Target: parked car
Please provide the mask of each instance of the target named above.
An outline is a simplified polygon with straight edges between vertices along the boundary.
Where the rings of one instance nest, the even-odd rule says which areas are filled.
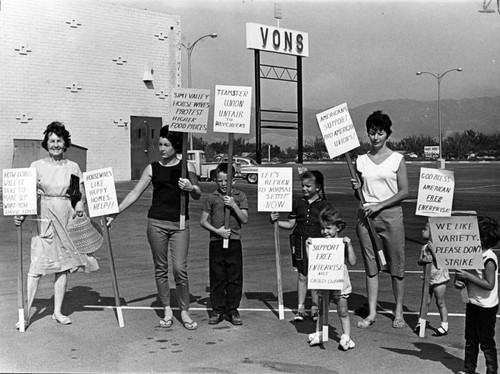
[[[228,161],[227,157],[218,158],[216,162],[207,162],[205,152],[201,150],[188,150],[188,162],[193,164],[197,175],[200,180],[215,180],[215,170],[219,163]],[[258,167],[258,164],[253,159],[237,156],[233,156],[233,165],[235,169],[235,177],[240,178],[244,178],[253,180],[255,176],[255,182],[248,182],[251,183],[256,183],[257,173],[255,168],[255,175],[248,176],[248,173],[242,174],[242,170],[248,167]]]
[[[254,159],[250,158],[236,156],[232,158],[235,164],[236,176],[247,180],[248,183],[253,184],[257,183],[258,179],[258,169],[259,165]],[[227,162],[227,158],[224,158],[222,162]]]

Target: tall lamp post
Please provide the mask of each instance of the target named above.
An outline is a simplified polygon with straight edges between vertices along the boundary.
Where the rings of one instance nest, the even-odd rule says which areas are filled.
[[[429,74],[437,79],[437,101],[438,123],[438,127],[439,135],[438,133],[439,149],[438,168],[443,170],[445,167],[445,161],[442,154],[442,126],[441,121],[440,98],[440,90],[441,82],[443,78],[448,72],[456,71],[460,72],[464,69],[460,68],[454,68],[456,69],[451,69],[441,74],[439,73],[436,74],[431,72],[424,71],[420,71],[416,73],[416,75]]]
[[[203,39],[208,37],[212,38],[216,38],[218,37],[218,33],[210,33],[212,34],[207,34],[202,36],[197,39],[192,43],[187,43],[187,45],[183,43],[180,44],[186,49],[188,58],[188,88],[192,88],[192,80],[191,59],[192,53],[195,46],[199,41]],[[192,151],[193,148],[193,140],[192,133],[189,133],[189,146]]]

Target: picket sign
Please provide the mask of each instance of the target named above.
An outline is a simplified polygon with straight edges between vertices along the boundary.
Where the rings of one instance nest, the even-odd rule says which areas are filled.
[[[308,240],[307,249],[307,255],[309,260],[308,277],[308,289],[313,289],[318,290],[319,302],[319,315],[316,324],[316,336],[322,336],[321,341],[328,341],[329,329],[328,323],[329,301],[330,290],[342,290],[344,284],[345,258],[345,245],[342,238],[312,238]]]
[[[210,90],[187,88],[175,88],[171,90],[171,114],[169,118],[169,131],[179,132],[183,132],[182,144],[181,177],[189,180],[189,172],[187,168],[187,157],[188,139],[189,133],[207,133],[207,129],[210,95]],[[179,229],[184,230],[186,226],[186,220],[185,211],[188,192],[181,191],[180,208]]]
[[[354,125],[348,110],[347,103],[342,104],[322,112],[316,115],[317,121],[330,157],[332,159],[344,153],[352,178],[359,182],[358,176],[353,166],[350,154],[350,151],[360,146]],[[387,263],[384,254],[381,240],[376,231],[370,218],[366,217],[367,222],[372,243],[377,253],[377,257],[379,270],[387,270]],[[364,206],[366,202],[362,193],[361,189],[357,190],[361,202]]]
[[[26,215],[37,214],[37,181],[35,168],[13,168],[13,169],[3,169],[2,199],[3,203],[3,213],[5,216]],[[17,270],[18,315],[19,332],[25,332],[25,325],[24,321],[29,318],[30,310],[27,311],[28,317],[25,318],[25,301],[23,279],[23,267],[22,224],[16,227],[17,235],[17,258],[18,256]]]
[[[292,210],[293,196],[293,169],[289,167],[284,168],[258,168],[258,202],[257,206],[259,212],[289,212]],[[280,320],[284,319],[284,313],[283,292],[282,281],[281,258],[280,247],[279,226],[278,221],[274,221],[274,237],[276,264],[278,295],[278,311]]]
[[[116,193],[112,169],[112,167],[106,168],[83,173],[83,179],[90,218],[101,216],[101,225],[104,235],[103,234],[108,251],[110,268],[116,307],[119,328],[124,327],[124,322],[116,274],[114,259],[110,237],[106,219],[106,215],[119,213],[118,203]]]
[[[415,216],[416,215],[431,217],[447,217],[451,216],[454,190],[455,185],[454,172],[450,170],[426,168],[421,168],[420,173]]]
[[[213,132],[219,132],[228,133],[228,164],[227,187],[226,195],[231,197],[232,184],[233,176],[231,170],[233,162],[233,145],[234,133],[250,134],[250,130],[252,87],[216,85],[215,89],[214,112],[214,121]],[[225,211],[225,229],[229,228],[230,209],[226,206]],[[223,248],[228,248],[229,244],[229,239],[223,239]]]

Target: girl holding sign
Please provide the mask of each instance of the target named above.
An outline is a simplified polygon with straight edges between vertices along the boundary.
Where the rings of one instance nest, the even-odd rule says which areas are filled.
[[[52,317],[53,321],[65,325],[71,324],[70,318],[62,314],[62,307],[67,285],[67,274],[79,270],[88,272],[98,270],[98,263],[93,256],[80,253],[71,240],[67,229],[68,223],[77,216],[84,216],[83,185],[79,185],[82,198],[73,207],[68,192],[72,175],[83,178],[78,164],[63,157],[66,150],[71,144],[70,134],[61,122],[52,122],[47,126],[41,146],[48,151],[49,157],[32,162],[31,167],[36,169],[37,177],[37,188],[39,203],[37,222],[37,236],[33,237],[31,243],[31,262],[27,278],[27,318],[25,322],[26,327],[29,323],[30,310],[36,294],[41,276],[48,274],[55,274],[54,289],[54,309]],[[26,216],[15,216],[14,220],[16,225],[21,225]]]
[[[298,310],[293,319],[295,321],[303,321],[306,316],[305,307],[305,303],[307,292],[308,259],[305,247],[305,242],[309,237],[316,238],[322,237],[319,216],[320,211],[324,208],[332,204],[326,200],[324,190],[324,178],[321,172],[315,170],[313,171],[306,171],[300,175],[302,187],[303,196],[294,200],[292,207],[292,211],[289,215],[287,221],[279,221],[279,213],[274,212],[270,215],[271,223],[278,221],[278,226],[284,229],[293,229],[293,233],[290,237],[292,249],[292,264],[298,271],[297,295],[298,301]],[[312,301],[311,314],[314,321],[318,318],[318,297],[317,292],[313,290],[311,294]]]
[[[188,201],[186,202],[185,209],[186,222],[185,229],[180,229],[180,203],[182,191],[187,191],[192,198],[199,199],[201,195],[201,190],[193,166],[188,162],[188,179],[181,177],[181,160],[176,156],[182,152],[182,133],[169,132],[167,126],[161,128],[159,136],[159,148],[162,159],[146,166],[138,183],[119,205],[119,212],[121,213],[136,202],[149,185],[153,184],[152,204],[148,212],[148,218],[147,235],[153,256],[155,277],[159,298],[164,307],[164,317],[160,322],[160,326],[168,328],[173,324],[173,312],[170,306],[170,288],[168,278],[168,253],[170,247],[176,290],[177,300],[181,313],[182,325],[189,330],[197,329],[197,323],[192,320],[189,314],[189,306],[190,298],[187,268],[187,259],[190,233],[188,221]],[[117,215],[107,217],[108,227]]]
[[[428,242],[422,247],[420,257],[417,263],[421,266],[425,266],[428,262],[431,266],[429,282],[429,288],[422,292],[428,292],[426,300],[428,310],[433,294],[435,297],[436,305],[438,308],[441,319],[441,325],[435,330],[434,336],[443,336],[448,334],[448,313],[445,301],[445,297],[447,284],[450,278],[448,269],[438,269],[436,265],[435,251],[433,243],[430,241],[431,237],[431,232],[428,220],[422,232],[422,238]],[[421,317],[413,331],[419,334],[421,325],[426,322]]]
[[[329,301],[330,294],[335,303],[337,303],[337,312],[341,322],[342,333],[339,344],[339,349],[346,351],[355,347],[355,343],[350,337],[350,320],[347,300],[352,292],[352,288],[349,275],[348,269],[346,264],[344,264],[343,271],[343,285],[342,290],[323,290],[323,298]],[[326,207],[320,212],[321,232],[324,238],[339,238],[342,230],[346,227],[346,223],[338,211],[332,207]],[[345,255],[344,253],[345,262],[351,266],[356,265],[356,258],[350,237],[342,237],[345,247]],[[323,337],[318,325],[316,333],[309,335],[310,346],[321,344]],[[325,315],[323,318],[327,318]]]
[[[381,237],[392,280],[393,291],[396,304],[393,324],[393,328],[402,328],[406,326],[403,316],[405,241],[405,236],[401,203],[408,195],[409,191],[406,165],[402,155],[391,150],[386,143],[392,132],[391,128],[392,124],[389,116],[377,110],[367,118],[366,127],[371,147],[368,153],[358,157],[356,161],[356,167],[361,183],[354,179],[352,180],[353,190],[361,189],[367,203],[360,207],[358,218],[357,233],[360,241],[365,268],[368,303],[368,316],[356,324],[360,328],[366,328],[375,323],[379,283],[378,278],[379,268],[371,237],[367,220],[371,220],[376,232]]]

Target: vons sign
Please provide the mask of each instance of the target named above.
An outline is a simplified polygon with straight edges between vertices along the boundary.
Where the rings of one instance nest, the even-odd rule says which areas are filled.
[[[292,55],[308,57],[309,53],[308,44],[308,33],[270,26],[253,23],[247,23],[246,26],[247,48]]]

